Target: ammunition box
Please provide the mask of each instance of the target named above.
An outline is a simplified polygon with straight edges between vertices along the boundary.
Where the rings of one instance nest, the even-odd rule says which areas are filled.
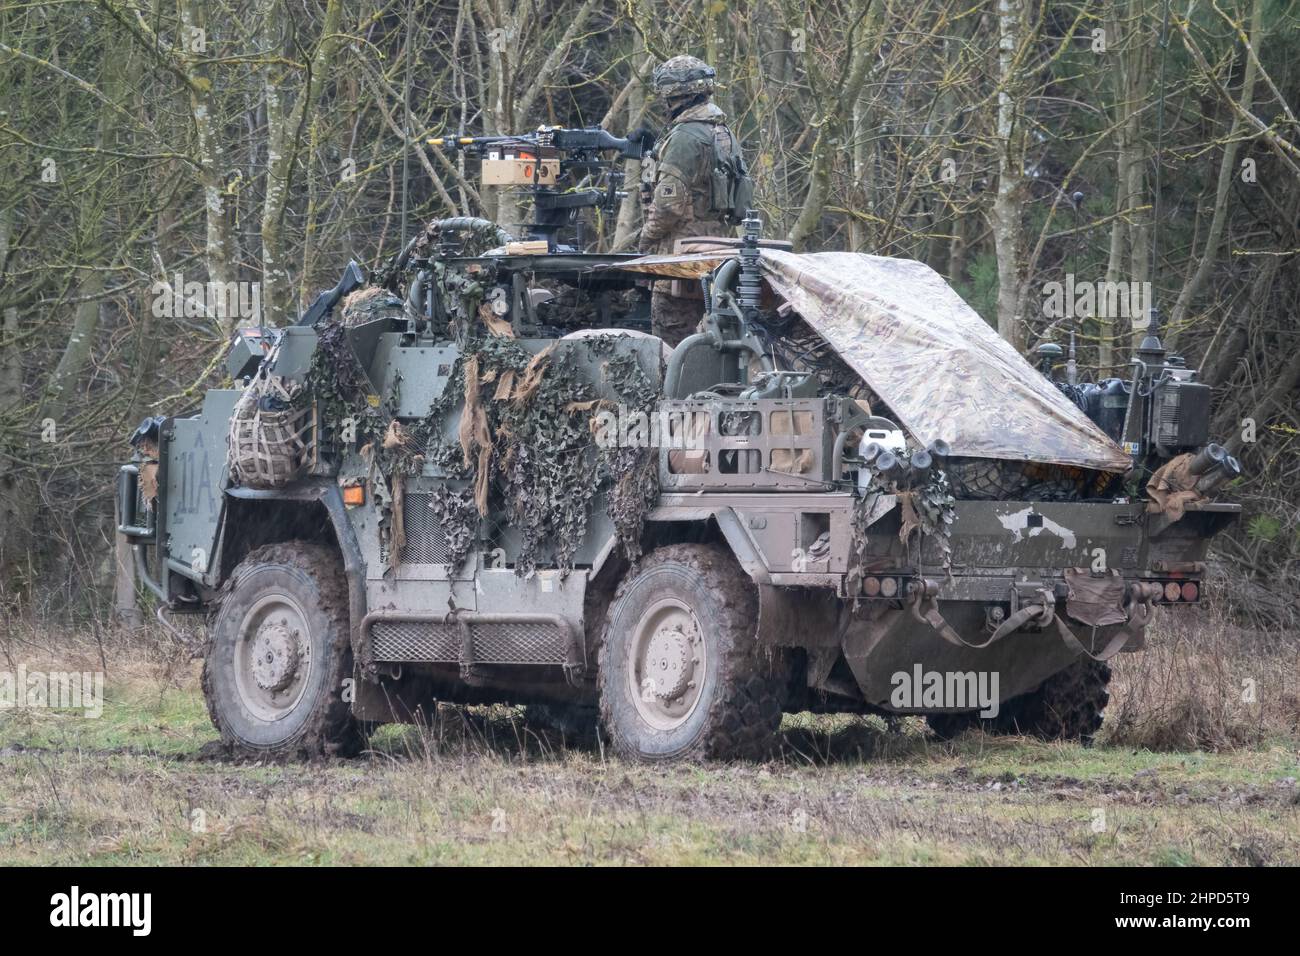
[[[533,159],[505,158],[503,159],[483,159],[482,164],[482,183],[486,185],[536,185],[554,186],[559,176],[559,159]]]

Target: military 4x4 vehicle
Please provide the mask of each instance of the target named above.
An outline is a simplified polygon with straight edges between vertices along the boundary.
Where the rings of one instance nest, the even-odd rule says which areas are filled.
[[[119,479],[120,532],[132,540],[140,579],[168,612],[209,615],[203,684],[212,718],[227,745],[244,752],[312,755],[355,751],[375,724],[414,719],[435,702],[536,704],[559,716],[597,719],[618,753],[650,761],[757,754],[771,744],[785,711],[924,714],[941,735],[981,722],[995,730],[1087,739],[1100,727],[1110,654],[1140,649],[1152,608],[1200,602],[1208,542],[1239,510],[1211,498],[1240,466],[1207,438],[1208,389],[1151,334],[1136,354],[1131,377],[1090,384],[1052,383],[1004,342],[932,271],[918,262],[844,253],[799,254],[761,241],[752,215],[742,237],[673,257],[583,254],[560,243],[582,205],[611,207],[618,190],[565,191],[559,181],[598,168],[601,154],[636,150],[599,130],[544,130],[526,137],[458,143],[484,152],[496,180],[531,182],[539,213],[522,242],[482,219],[433,222],[370,280],[355,266],[292,327],[240,329],[227,360],[233,387],[209,390],[198,412],[144,422]],[[669,282],[699,299],[702,328],[671,351],[645,332],[649,281]]]

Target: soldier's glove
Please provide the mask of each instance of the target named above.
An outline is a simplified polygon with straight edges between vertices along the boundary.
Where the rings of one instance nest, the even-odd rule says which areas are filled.
[[[628,137],[629,140],[640,143],[642,148],[643,155],[650,150],[657,138],[657,135],[651,127],[643,124]]]

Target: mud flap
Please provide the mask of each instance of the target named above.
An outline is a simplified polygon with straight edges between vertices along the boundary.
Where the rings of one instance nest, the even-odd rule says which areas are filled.
[[[757,630],[757,641],[763,645],[795,646],[809,648],[838,646],[840,637],[839,607],[837,602],[815,592],[811,597],[794,589],[775,586],[767,583],[758,583],[759,607]]]

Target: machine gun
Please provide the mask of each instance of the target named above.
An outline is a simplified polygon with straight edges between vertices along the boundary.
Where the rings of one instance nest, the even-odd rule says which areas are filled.
[[[639,159],[643,155],[646,137],[616,138],[600,127],[577,129],[542,126],[534,133],[479,137],[441,137],[428,140],[429,145],[461,151],[482,158],[482,182],[487,185],[524,186],[532,195],[536,221],[524,225],[525,239],[546,242],[547,252],[573,252],[576,248],[558,243],[560,229],[575,225],[577,248],[583,245],[583,224],[578,214],[584,209],[596,208],[612,216],[624,194],[620,189],[624,176],[615,159]],[[607,174],[605,188],[579,188],[586,180],[598,178],[603,173]],[[601,154],[616,153],[617,158],[605,159]],[[562,183],[570,180],[576,188],[565,188]]]
[[[349,293],[363,285],[367,279],[365,273],[355,261],[350,261],[335,288],[321,291],[311,305],[302,315],[295,325],[311,327],[328,313]]]

